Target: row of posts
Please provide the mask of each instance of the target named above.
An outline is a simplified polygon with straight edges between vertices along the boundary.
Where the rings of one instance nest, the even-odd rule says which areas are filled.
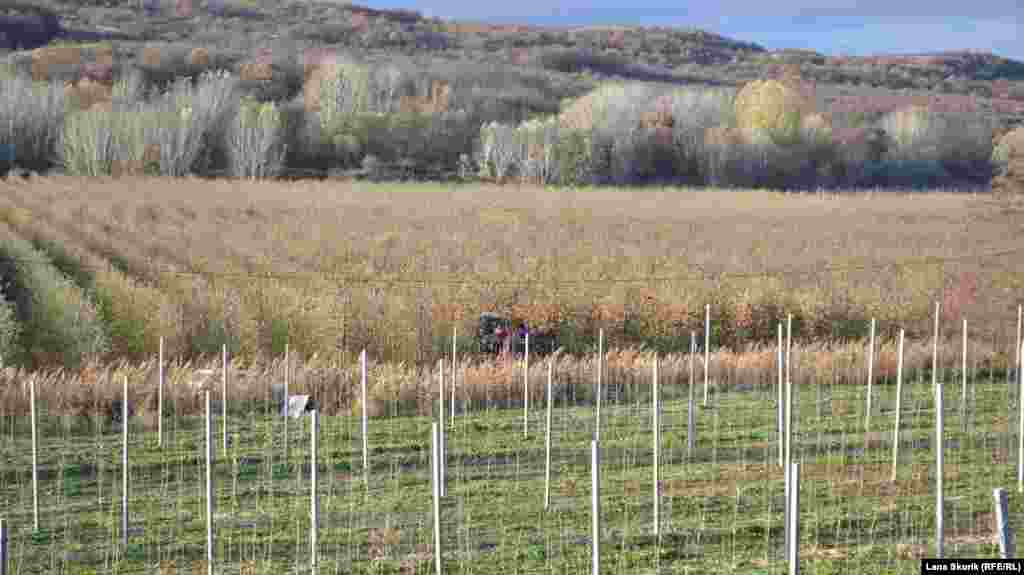
[[[782,323],[778,327],[778,425],[780,432],[779,454],[781,466],[785,469],[785,545],[792,572],[799,565],[795,558],[797,544],[799,500],[798,491],[799,465],[792,462],[791,440],[792,418],[792,384],[790,374],[792,315],[787,318],[786,355],[783,361],[782,342]],[[936,410],[937,474],[936,497],[936,556],[943,557],[943,390],[937,381],[937,355],[940,305],[936,302],[932,370]],[[440,546],[439,498],[447,495],[445,487],[444,399],[444,362],[439,360],[439,422],[434,424],[432,478],[435,494],[435,544]],[[592,446],[592,513],[594,517],[594,573],[599,565],[599,457],[603,338],[603,329],[599,334],[599,359],[597,367],[596,424]],[[207,562],[211,575],[213,562],[212,489],[212,431],[209,390],[205,390],[206,416]],[[660,535],[659,454],[660,450],[660,406],[658,390],[657,359],[653,364],[654,495],[654,533]],[[122,545],[128,545],[128,380],[125,376],[122,403]],[[312,566],[316,566],[318,507],[316,491],[316,464],[318,415],[316,411],[312,412],[311,442],[312,450],[311,523]],[[39,530],[38,485],[38,460],[34,379],[30,384],[32,431],[33,521],[35,529]],[[995,492],[1001,556],[1012,556],[1013,550],[1006,514],[1006,492],[998,488]],[[553,363],[549,362],[545,448],[545,510],[550,506],[551,391]],[[366,354],[364,350],[361,354],[362,443],[364,476],[368,479],[368,444]],[[895,480],[899,441],[904,331],[900,329],[897,374],[897,401],[893,451],[893,480]],[[695,438],[694,401],[694,357],[696,350],[696,334],[691,331],[688,425],[688,451],[692,452]],[[1018,492],[1024,492],[1024,400],[1019,402]],[[222,409],[224,450],[228,447],[227,416],[227,351],[225,345],[222,355]],[[161,337],[158,373],[158,444],[162,447],[163,341]],[[872,319],[870,338],[866,428],[870,428],[872,376],[875,323]],[[527,333],[524,360],[524,436],[528,434],[528,397],[529,337]],[[705,318],[704,403],[708,400],[709,305]],[[5,522],[0,518],[0,575],[6,575],[7,554]],[[1024,342],[1018,342],[1018,398],[1024,390]],[[456,334],[453,332],[452,350],[451,421],[455,413],[455,372]],[[287,411],[289,371],[286,367],[284,397]],[[961,408],[965,406],[966,370],[964,365]],[[963,358],[966,363],[966,320],[963,321]],[[1021,336],[1021,307],[1018,307],[1018,341]],[[437,569],[440,574],[440,553],[438,548]],[[289,353],[286,347],[286,366]]]

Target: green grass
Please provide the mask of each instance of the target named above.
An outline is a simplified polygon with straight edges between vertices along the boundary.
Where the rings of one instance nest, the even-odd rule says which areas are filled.
[[[608,573],[782,573],[785,569],[782,526],[783,474],[778,466],[773,387],[713,392],[709,407],[700,407],[702,390],[696,389],[698,446],[687,455],[685,386],[663,387],[661,537],[652,534],[650,398],[641,394],[602,404],[602,571]],[[95,420],[42,416],[40,427],[40,532],[32,531],[31,442],[27,418],[4,418],[0,430],[0,504],[11,530],[12,573],[152,572],[163,561],[186,573],[205,556],[204,441],[201,418],[166,419],[163,451],[136,420],[130,429],[130,537],[127,549],[120,548],[121,434]],[[863,387],[855,384],[795,388],[793,460],[802,463],[801,502],[802,572],[825,574],[867,569],[889,573],[919,573],[918,555],[934,555],[934,427],[931,382],[919,378],[904,387],[899,480],[890,485],[894,386],[878,385],[871,443],[865,448]],[[589,448],[594,418],[592,406],[554,406],[551,509],[544,512],[544,403],[531,404],[529,437],[523,439],[522,406],[460,413],[448,433],[448,494],[441,503],[446,573],[581,573],[590,568]],[[321,573],[402,573],[431,571],[430,417],[371,419],[369,483],[364,483],[358,418],[322,417],[319,436],[320,559]],[[232,572],[277,573],[309,564],[309,418],[289,423],[288,460],[284,456],[282,420],[254,413],[229,417],[230,448],[222,453],[222,421],[214,420],[216,558]],[[968,421],[959,419],[959,385],[946,385],[945,449],[946,555],[952,557],[995,557],[998,551],[987,530],[994,486],[1012,488],[1015,479],[1011,433],[1015,426],[1004,383],[970,381]],[[1011,497],[1011,519],[1021,513],[1021,500]]]

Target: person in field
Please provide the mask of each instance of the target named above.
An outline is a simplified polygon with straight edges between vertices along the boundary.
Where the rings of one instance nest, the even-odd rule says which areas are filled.
[[[511,332],[502,325],[500,325],[496,328],[495,333],[499,346],[498,359],[508,361],[511,357]]]

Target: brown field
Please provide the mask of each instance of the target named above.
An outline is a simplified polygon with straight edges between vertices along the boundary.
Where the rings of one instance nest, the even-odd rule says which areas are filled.
[[[335,181],[297,183],[147,179],[84,179],[57,177],[3,182],[0,218],[24,236],[52,239],[98,270],[113,261],[122,267],[107,281],[125,291],[125,313],[138,312],[151,326],[143,335],[143,355],[153,354],[158,336],[168,337],[169,355],[185,353],[203,322],[221,318],[237,339],[237,355],[280,353],[280,329],[302,354],[356,353],[363,347],[382,360],[427,361],[436,351],[436,339],[475,332],[475,314],[488,309],[510,310],[538,325],[568,320],[587,335],[603,326],[614,344],[634,344],[702,329],[704,304],[709,302],[724,345],[774,340],[776,321],[789,311],[805,321],[797,337],[817,340],[844,335],[831,330],[848,318],[877,317],[883,334],[905,326],[910,334],[929,334],[934,301],[942,301],[948,335],[959,331],[959,318],[967,317],[978,332],[1012,334],[1024,282],[1022,251],[991,255],[1020,247],[1024,208],[982,193],[916,193],[783,194],[774,192],[676,189],[558,191],[534,187],[425,184],[376,184]]]

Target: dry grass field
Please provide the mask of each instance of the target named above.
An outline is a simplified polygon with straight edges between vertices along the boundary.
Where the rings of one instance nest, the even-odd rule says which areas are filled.
[[[1012,333],[1022,282],[1019,236],[1024,229],[1024,209],[986,194],[881,192],[819,195],[745,191],[665,189],[554,190],[535,187],[423,184],[380,184],[334,181],[290,183],[151,179],[82,179],[60,177],[4,181],[0,198],[0,221],[33,243],[95,292],[112,294],[108,312],[114,356],[152,357],[160,336],[167,337],[169,355],[216,353],[225,340],[241,357],[282,353],[285,340],[304,355],[354,354],[364,347],[379,360],[419,362],[432,358],[456,325],[460,334],[473,334],[477,313],[498,308],[539,325],[552,324],[586,344],[603,327],[616,345],[660,345],[703,327],[704,304],[712,304],[714,346],[773,341],[778,318],[794,313],[797,339],[815,341],[866,336],[866,320],[875,316],[884,335],[905,326],[909,334],[929,334],[934,301],[941,301],[949,335],[965,316],[980,333]]]

